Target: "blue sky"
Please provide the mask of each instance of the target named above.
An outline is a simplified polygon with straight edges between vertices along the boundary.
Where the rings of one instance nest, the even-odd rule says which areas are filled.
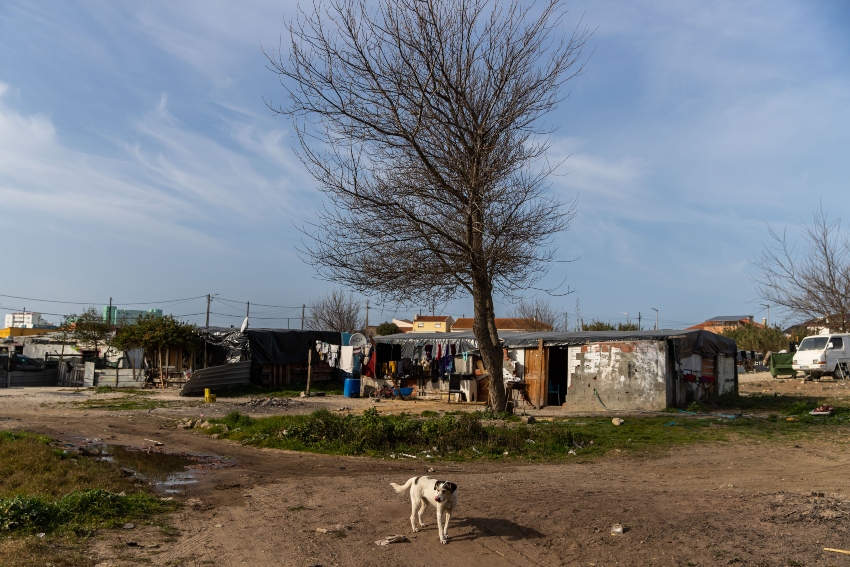
[[[274,46],[295,10],[295,2],[5,2],[0,3],[0,255],[0,315],[20,307],[59,315],[113,300],[129,308],[155,307],[202,323],[205,299],[165,302],[217,293],[212,324],[240,324],[245,301],[252,301],[253,326],[287,326],[283,317],[300,317],[300,307],[335,286],[318,280],[293,250],[299,236],[294,226],[313,217],[322,197],[294,155],[291,124],[266,109],[263,99],[284,100],[276,77],[266,69],[261,45]],[[578,260],[554,266],[546,281],[566,280],[575,293],[549,300],[574,318],[577,299],[583,318],[617,321],[659,308],[662,327],[677,328],[720,314],[766,315],[751,285],[751,261],[767,237],[767,225],[795,230],[821,202],[832,216],[847,218],[850,159],[850,8],[846,1],[584,1],[569,2],[568,26],[583,21],[596,30],[588,45],[592,53],[586,73],[569,84],[570,96],[550,118],[560,126],[553,138],[552,158],[568,156],[550,190],[568,199],[578,195],[578,214],[570,231],[559,237],[560,258]],[[412,314],[413,310],[385,306],[370,311],[371,322]],[[444,308],[449,315],[471,314],[471,301],[460,300]],[[45,299],[79,304],[41,302],[5,296]]]

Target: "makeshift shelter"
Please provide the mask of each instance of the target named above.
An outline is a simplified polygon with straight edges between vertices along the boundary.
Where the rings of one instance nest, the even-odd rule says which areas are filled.
[[[505,350],[505,371],[503,376],[512,398],[518,402],[522,399],[534,407],[556,405],[572,411],[619,410],[657,410],[682,405],[705,396],[737,391],[736,345],[734,340],[703,330],[667,331],[544,332],[506,333],[500,334]],[[477,342],[471,332],[449,334],[404,334],[376,337],[378,344],[399,345],[395,377],[406,386],[415,386],[420,395],[444,392],[466,401],[486,401],[485,375],[477,361]],[[462,358],[475,360],[471,366],[467,362],[459,369],[458,352]],[[374,385],[378,385],[385,376],[378,373]],[[442,355],[447,351],[452,360],[447,364]],[[378,364],[384,364],[379,351]],[[364,380],[364,389],[372,385]]]
[[[247,329],[243,332],[238,329],[230,328],[211,327],[199,329],[199,335],[206,342],[208,366],[212,366],[249,361],[251,370],[251,382],[258,385],[282,386],[294,382],[303,382],[307,375],[308,350],[315,347],[317,342],[334,345],[341,345],[341,333],[333,331],[324,331],[281,329]],[[333,378],[334,373],[332,367],[318,357],[313,362],[313,380],[317,382]]]

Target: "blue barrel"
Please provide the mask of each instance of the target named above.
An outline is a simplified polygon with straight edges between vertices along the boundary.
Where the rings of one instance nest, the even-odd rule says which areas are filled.
[[[344,396],[350,398],[359,397],[360,393],[360,379],[345,379],[344,384]]]

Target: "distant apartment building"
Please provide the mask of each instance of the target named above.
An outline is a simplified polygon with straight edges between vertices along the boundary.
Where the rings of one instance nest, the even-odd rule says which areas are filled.
[[[41,313],[35,312],[28,312],[24,311],[5,315],[5,328],[17,328],[40,329],[53,329],[55,326],[41,317]]]
[[[144,316],[150,315],[158,317],[162,317],[163,313],[161,309],[138,310],[133,310],[119,309],[115,307],[103,306],[103,320],[113,325],[126,324],[132,324],[140,318]]]

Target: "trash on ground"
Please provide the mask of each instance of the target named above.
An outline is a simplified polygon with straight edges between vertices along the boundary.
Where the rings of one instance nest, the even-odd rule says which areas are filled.
[[[408,541],[408,539],[405,535],[397,534],[395,535],[391,535],[384,538],[385,539],[375,541],[376,545],[382,546],[394,543],[398,543]]]
[[[612,419],[612,421],[613,425],[618,426],[622,424],[625,420],[621,418],[617,417],[616,417]]]
[[[341,524],[338,524],[333,527],[329,528],[317,528],[315,532],[325,534],[330,533],[343,533],[350,528]]]
[[[621,535],[624,533],[624,529],[622,525],[618,523],[617,523],[612,526],[610,531],[611,535]]]
[[[828,405],[824,404],[813,410],[808,413],[811,415],[830,416],[833,412],[833,406]]]

